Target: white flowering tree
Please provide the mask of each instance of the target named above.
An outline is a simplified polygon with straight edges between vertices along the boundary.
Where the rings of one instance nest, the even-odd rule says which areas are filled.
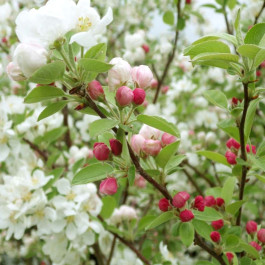
[[[137,0],[126,1],[52,0],[19,0],[2,1],[0,7],[0,97],[0,264],[83,265],[189,265],[265,265],[265,224],[264,220],[265,122],[264,79],[265,69],[265,23],[262,23],[265,1],[214,0],[210,1],[170,0],[161,1]]]

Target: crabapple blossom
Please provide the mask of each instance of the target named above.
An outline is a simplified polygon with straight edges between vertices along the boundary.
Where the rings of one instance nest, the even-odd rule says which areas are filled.
[[[248,234],[255,234],[257,231],[257,223],[254,221],[248,221],[246,225],[246,230]]]
[[[93,81],[89,83],[87,88],[89,95],[93,100],[97,100],[102,97],[104,97],[104,91],[102,87],[102,86],[99,81],[95,80],[93,80]]]
[[[240,147],[240,143],[238,143],[235,139],[231,138],[226,142],[226,146],[230,149],[232,148],[239,149]]]
[[[211,224],[214,229],[217,230],[221,229],[224,225],[224,223],[223,219],[219,219],[221,220],[212,221],[212,223]]]
[[[143,103],[145,99],[146,94],[144,90],[140,88],[137,88],[133,90],[133,94],[134,96],[133,100],[134,104],[139,105],[143,104]]]
[[[221,236],[219,232],[215,231],[214,231],[210,233],[210,236],[213,242],[217,243],[220,242],[221,238]]]
[[[210,195],[211,196],[205,196],[204,200],[205,204],[205,206],[210,207],[214,206],[215,204],[216,206],[216,201],[214,197]]]
[[[219,197],[218,198],[217,196],[216,201],[217,206],[222,207],[220,206],[224,205],[225,202],[223,198]]]
[[[121,107],[127,106],[127,105],[131,104],[134,98],[134,96],[133,92],[130,88],[126,86],[123,86],[119,88],[116,93],[116,99],[118,103]]]
[[[149,139],[144,141],[142,149],[145,154],[153,156],[159,155],[158,154],[160,151],[162,147],[161,146],[161,142],[159,140],[155,140]]]
[[[26,78],[23,74],[20,68],[16,63],[12,62],[10,62],[7,66],[6,70],[10,78],[14,80],[15,81],[21,81],[26,80]]]
[[[107,195],[112,195],[116,193],[118,187],[116,178],[110,177],[106,179],[102,181],[101,181],[99,190],[100,190],[101,193]]]
[[[96,158],[97,159],[101,161],[108,160],[110,152],[110,151],[107,145],[101,142],[97,143],[95,143],[94,146],[93,153]]]
[[[141,66],[133,67],[131,71],[132,79],[140,88],[144,89],[151,86],[151,83],[153,79],[153,75],[152,72],[148,66],[144,65],[139,65]]]
[[[194,208],[198,210],[199,211],[204,211],[205,207],[205,205],[204,198],[200,195],[199,195],[195,197],[194,204]]]
[[[138,134],[134,135],[133,135],[131,139],[131,146],[134,152],[138,155],[139,155],[145,141],[145,139],[142,135]]]
[[[179,215],[181,222],[187,222],[191,221],[194,217],[194,215],[191,210],[186,209],[186,210],[180,212],[180,215]]]
[[[234,254],[230,252],[228,252],[227,251],[226,256],[228,260],[229,264],[231,264],[232,260],[233,262]]]
[[[225,155],[226,158],[228,163],[232,165],[238,164],[237,163],[236,158],[237,158],[236,154],[232,153],[234,152],[228,151],[227,151]]]
[[[257,242],[253,241],[252,240],[249,244],[253,247],[258,251],[262,250],[262,246],[260,246]]]
[[[176,141],[177,139],[176,137],[168,133],[163,133],[161,140],[163,146],[168,145]]]
[[[161,200],[160,198],[158,205],[160,210],[164,212],[168,211],[168,210],[170,206],[169,202],[166,198],[162,198]]]
[[[122,150],[122,145],[120,141],[116,139],[110,139],[109,141],[112,153],[116,156],[119,156],[121,154]]]
[[[261,228],[257,233],[257,237],[258,239],[261,243],[265,243],[265,229],[263,228]]]

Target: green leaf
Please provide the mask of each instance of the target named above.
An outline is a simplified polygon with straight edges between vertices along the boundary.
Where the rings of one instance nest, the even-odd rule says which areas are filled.
[[[231,200],[232,199],[234,190],[237,180],[235,177],[230,177],[225,181],[224,185],[222,189],[221,196],[225,201],[226,204],[228,204]]]
[[[138,226],[138,231],[144,230],[146,226],[147,226],[157,217],[154,215],[147,215],[145,216],[139,221]]]
[[[81,111],[81,113],[95,116],[99,116],[98,115],[93,109],[89,107],[85,107],[84,109],[79,110],[80,113]]]
[[[73,167],[72,168],[72,172],[75,174],[79,169],[80,168],[84,165],[85,159],[86,158],[82,158],[80,159],[74,163]]]
[[[160,130],[166,132],[179,138],[180,136],[180,134],[178,130],[175,125],[171,123],[160,117],[156,116],[152,116],[141,114],[137,116],[137,120],[143,123]]]
[[[206,222],[194,219],[193,218],[192,222],[195,229],[198,234],[207,240],[211,241],[210,234],[213,230],[213,229],[210,225],[209,226]]]
[[[223,164],[230,167],[230,165],[227,161],[225,157],[225,156],[222,155],[218,153],[212,151],[202,150],[201,151],[197,151],[197,154],[201,155],[215,162]]]
[[[241,201],[237,201],[228,205],[226,205],[226,212],[231,213],[229,214],[235,215],[237,212],[245,202],[244,200],[239,200]]]
[[[166,11],[163,16],[163,19],[164,23],[168,24],[169,25],[174,25],[174,15],[172,11]]]
[[[184,56],[185,54],[185,56],[189,55],[192,60],[195,56],[196,56],[202,53],[225,53],[230,53],[230,49],[229,46],[224,43],[220,41],[214,40],[210,40],[201,43],[195,44],[197,45],[192,45],[189,49],[185,50]]]
[[[159,167],[164,168],[167,164],[172,156],[177,152],[179,145],[180,141],[176,141],[176,142],[170,144],[164,147],[156,157],[155,160]]]
[[[207,41],[212,40],[223,39],[232,43],[235,45],[237,45],[237,41],[235,36],[225,33],[219,33],[215,34],[207,35],[203,37],[192,43],[192,45],[193,45]]]
[[[50,143],[55,141],[61,137],[67,130],[67,128],[65,127],[60,127],[55,129],[54,129],[45,133],[42,139],[45,142]]]
[[[113,167],[111,165],[104,163],[96,163],[86,166],[86,167],[81,169],[74,177],[72,181],[73,186],[74,185],[85,184],[96,181],[101,180],[107,177],[107,174],[111,173],[113,171]]]
[[[49,84],[55,82],[53,81],[57,81],[62,80],[64,72],[65,72],[65,64],[61,61],[56,61],[51,63],[50,63],[43,66],[34,72],[32,76],[29,79],[30,82],[41,84]]]
[[[180,238],[183,243],[186,247],[189,247],[192,243],[194,239],[194,228],[191,222],[184,222],[180,224],[180,231],[179,229]]]
[[[217,126],[225,132],[231,137],[238,141],[238,142],[240,141],[238,128],[235,125],[235,124],[234,120],[230,119],[226,119],[228,120],[224,120],[218,123]]]
[[[217,60],[229,62],[238,62],[239,58],[238,55],[230,54],[232,53],[218,53],[204,52],[206,53],[202,53],[194,57],[192,61],[194,63],[199,63],[200,61],[211,60]]]
[[[257,45],[261,47],[265,47],[265,23],[260,23],[255,25],[247,32],[244,42],[246,44],[253,44]]]
[[[228,104],[227,99],[225,95],[225,94],[218,90],[208,90],[203,93],[203,94],[205,98],[213,104],[221,108],[226,109],[227,109]]]
[[[207,221],[215,221],[223,218],[223,216],[213,208],[207,207],[205,207],[205,210],[203,212],[195,210],[193,210],[193,213],[195,217],[195,220]]]
[[[257,250],[255,248],[248,244],[244,242],[241,242],[240,245],[244,250],[245,251],[253,257],[257,259],[259,258],[259,254]]]
[[[128,171],[128,175],[129,185],[132,186],[134,185],[135,175],[136,172],[135,167],[133,164],[129,169]]]
[[[48,173],[50,174],[47,175],[51,175],[55,176],[51,179],[49,181],[43,188],[44,192],[45,191],[52,187],[55,182],[60,178],[64,171],[64,168],[57,168],[55,169]]]
[[[251,59],[255,59],[256,56],[259,51],[263,49],[257,46],[258,45],[250,44],[244,44],[240,46],[239,46],[237,50],[238,53],[245,57],[247,57]]]
[[[242,257],[240,260],[240,265],[252,265],[252,260],[248,257],[244,256],[246,257]]]
[[[131,161],[131,159],[128,147],[126,136],[123,130],[122,133],[122,151],[121,156],[125,161],[128,164],[126,165],[130,165]]]
[[[84,58],[94,59],[102,61],[104,61],[106,56],[107,45],[104,43],[99,43],[88,50],[84,56]]]
[[[167,163],[165,169],[166,174],[170,174],[168,173],[170,172],[175,169],[173,168],[178,168],[178,165],[187,157],[184,155],[178,155],[171,157],[169,161]]]
[[[101,208],[100,216],[104,219],[108,219],[112,214],[117,204],[115,198],[111,196],[106,196],[101,199],[103,203],[102,210]]]
[[[227,235],[225,238],[225,246],[227,250],[231,250],[230,249],[238,246],[239,244],[240,238],[234,235]]]
[[[195,265],[213,265],[215,264],[208,261],[197,261]]]
[[[153,229],[154,228],[164,223],[169,221],[170,220],[176,216],[172,213],[174,212],[168,211],[163,213],[153,220],[150,224],[146,226],[145,230]]]
[[[263,171],[265,171],[265,156],[263,156],[259,158],[258,159],[254,157],[251,157],[251,161],[255,167],[256,167],[262,170]]]
[[[248,108],[246,118],[244,132],[245,136],[245,140],[247,143],[251,130],[252,126],[256,112],[256,111],[258,104],[261,99],[259,97],[258,99],[251,101],[251,102]]]
[[[81,59],[80,59],[78,63],[83,69],[87,71],[92,72],[100,73],[105,72],[109,70],[113,67],[113,65],[105,63],[101,61],[93,59],[83,58]]]
[[[65,107],[69,101],[65,100],[63,101],[61,101],[53,103],[48,106],[42,111],[38,117],[38,120],[36,121],[39,121],[52,115],[59,111]]]
[[[95,121],[90,124],[89,129],[89,133],[91,137],[94,137],[106,131],[108,131],[112,129],[114,127],[119,124],[119,121],[115,120],[110,120],[112,119],[103,118],[105,119],[100,119]]]
[[[252,68],[253,70],[259,66],[265,59],[265,49],[260,49],[258,53],[257,53],[255,58],[254,61],[253,68]]]
[[[50,99],[66,96],[62,89],[52,86],[38,86],[31,90],[30,92],[26,97],[24,100],[25,103],[34,103]]]

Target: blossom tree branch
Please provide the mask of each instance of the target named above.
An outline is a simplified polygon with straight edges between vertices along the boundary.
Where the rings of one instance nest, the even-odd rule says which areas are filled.
[[[258,14],[255,16],[254,25],[258,23],[258,21],[265,7],[265,0],[263,2],[263,4]]]
[[[26,142],[31,148],[32,149],[37,153],[38,153],[41,158],[42,156],[42,158],[46,163],[48,159],[48,156],[45,151],[43,151],[36,145],[27,139],[26,138],[22,138],[24,142]]]

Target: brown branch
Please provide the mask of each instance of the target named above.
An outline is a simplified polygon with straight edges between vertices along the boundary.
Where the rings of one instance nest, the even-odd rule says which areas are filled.
[[[225,5],[224,8],[223,12],[226,25],[228,35],[229,34],[233,34],[233,31],[230,27],[230,23],[229,25],[227,14],[225,9]]]
[[[256,16],[254,21],[254,25],[257,24],[258,20],[262,13],[265,7],[265,0],[264,0],[263,4],[259,12]]]
[[[220,186],[222,186],[222,183],[219,177],[217,172],[215,163],[212,161],[211,162],[213,166],[214,172],[214,174],[216,179]]]
[[[110,265],[111,260],[113,255],[116,243],[116,237],[114,234],[114,240],[113,238],[111,249],[108,260],[107,261],[107,265]]]
[[[98,243],[96,243],[91,247],[93,247],[95,256],[97,261],[97,264],[100,265],[104,265],[104,261],[102,253],[99,247]]]
[[[245,161],[247,161],[247,158],[245,138],[244,130],[245,126],[245,122],[248,108],[250,99],[249,100],[248,89],[248,83],[243,83],[244,89],[244,106],[242,115],[239,127],[239,131],[241,150],[241,158]],[[242,168],[242,174],[241,178],[239,196],[239,200],[242,200],[244,195],[244,189],[246,181],[247,172],[248,170],[247,166],[243,165]],[[237,218],[236,225],[238,225],[239,226],[241,221],[242,207],[239,209],[239,213]]]
[[[194,244],[199,246],[207,252],[213,257],[217,260],[218,260],[221,265],[226,265],[226,263],[223,259],[221,255],[219,255],[212,249],[205,244],[197,233],[195,232]]]
[[[63,123],[64,125],[67,129],[67,131],[66,131],[64,139],[65,139],[65,142],[68,148],[70,148],[72,146],[72,142],[70,134],[70,130],[68,122],[68,116],[69,112],[67,104],[63,109],[62,111],[63,115]],[[63,86],[63,89],[66,93],[66,88],[67,87]],[[64,99],[66,99],[65,97]]]
[[[39,147],[27,139],[26,138],[22,138],[24,142],[26,142],[31,148],[32,149],[40,155],[38,156],[41,156],[46,163],[48,159],[48,156],[45,151],[40,150]]]
[[[202,191],[198,185],[194,180],[187,170],[184,168],[183,167],[183,171],[186,175],[189,180],[192,184],[199,194],[203,196],[203,192]]]
[[[162,86],[164,82],[168,72],[170,68],[171,63],[172,63],[175,56],[179,34],[179,30],[177,29],[175,33],[175,37],[173,47],[171,52],[168,56],[167,62],[166,64],[162,75],[161,78],[158,78],[158,85],[156,91],[155,96],[153,100],[153,104],[155,104],[157,102],[160,91]],[[177,4],[177,21],[179,21],[181,10],[181,0],[179,0]]]

